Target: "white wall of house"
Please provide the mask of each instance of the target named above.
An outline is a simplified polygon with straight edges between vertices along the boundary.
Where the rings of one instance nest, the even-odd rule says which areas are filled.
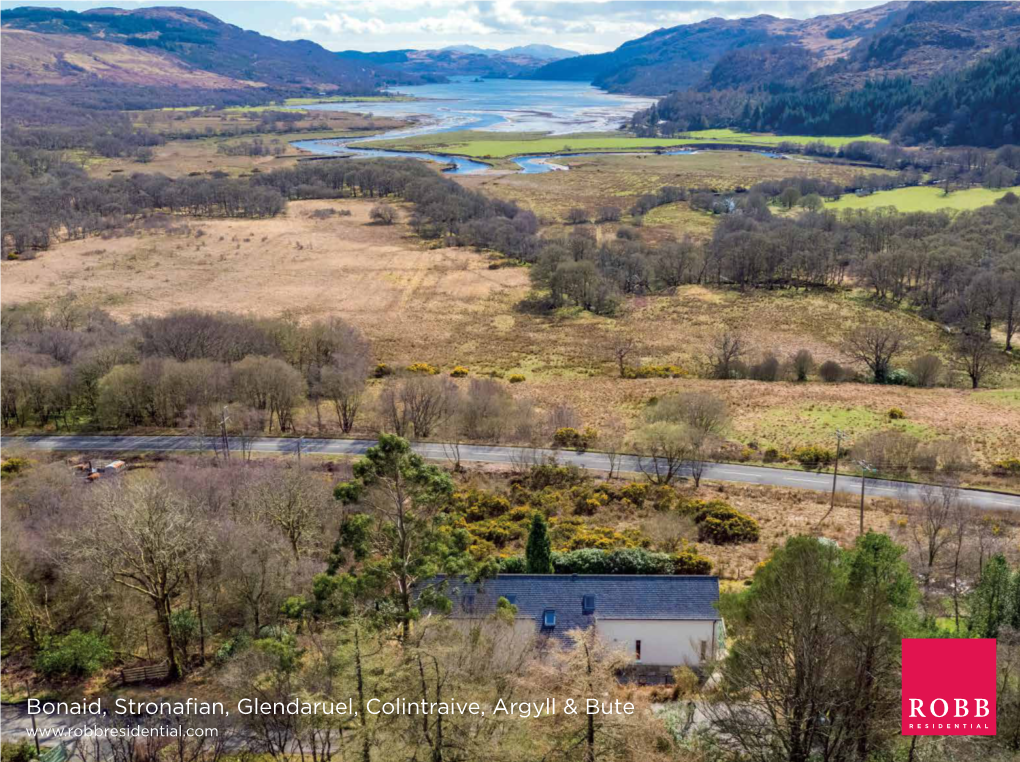
[[[715,644],[713,621],[700,620],[625,620],[597,619],[596,625],[599,636],[607,643],[612,644],[629,654],[635,655],[637,641],[641,640],[641,651],[640,664],[660,666],[698,665],[705,659],[713,659]]]

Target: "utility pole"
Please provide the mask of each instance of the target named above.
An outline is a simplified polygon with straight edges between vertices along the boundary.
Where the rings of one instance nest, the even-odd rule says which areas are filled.
[[[835,458],[834,472],[831,497],[830,502],[830,513],[834,508],[834,504],[838,474],[838,467],[842,440],[845,435],[842,430],[837,429],[836,434],[837,444]]]
[[[222,409],[221,418],[221,433],[224,456],[224,460],[229,460],[230,456],[229,447],[229,440],[227,430],[227,423],[229,419],[227,415],[227,410],[228,406],[224,405]]]
[[[860,513],[859,536],[863,536],[864,532],[865,491],[867,473],[875,469],[866,461],[861,460],[856,462],[861,469],[861,490]]]

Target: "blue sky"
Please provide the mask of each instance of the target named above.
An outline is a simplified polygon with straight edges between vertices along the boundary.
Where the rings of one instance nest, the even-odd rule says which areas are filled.
[[[751,0],[677,2],[670,0],[613,0],[602,2],[575,0],[552,2],[525,0],[239,0],[137,2],[110,0],[67,2],[36,0],[19,2],[1,1],[0,8],[34,5],[80,10],[98,7],[184,6],[205,10],[227,22],[282,39],[310,39],[332,50],[352,49],[374,51],[402,48],[435,48],[455,44],[469,44],[500,49],[530,43],[545,43],[585,53],[612,50],[624,42],[660,28],[701,21],[713,17],[734,18],[768,13],[776,16],[798,18],[843,12],[879,4],[878,0],[844,0],[789,2],[755,2]]]

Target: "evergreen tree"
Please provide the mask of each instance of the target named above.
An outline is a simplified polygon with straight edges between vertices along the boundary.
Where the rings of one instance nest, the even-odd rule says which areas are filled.
[[[540,512],[536,512],[533,517],[530,528],[526,549],[526,572],[534,574],[550,574],[554,573],[552,558],[551,545],[548,534],[548,526],[545,518]]]
[[[354,479],[337,485],[333,496],[345,505],[370,504],[373,509],[356,528],[348,518],[341,528],[339,552],[350,551],[355,559],[373,557],[361,567],[361,578],[391,580],[396,584],[389,598],[404,639],[422,601],[415,596],[415,584],[438,574],[474,573],[465,544],[456,532],[440,532],[445,516],[443,512],[453,492],[452,478],[438,466],[427,464],[421,456],[413,452],[407,440],[392,434],[381,434],[376,445],[354,464]]]
[[[1011,591],[1012,583],[1011,572],[1004,556],[999,554],[991,558],[982,571],[979,582],[971,597],[971,618],[969,627],[972,637],[997,638],[1001,626],[1009,624],[1012,600]]]

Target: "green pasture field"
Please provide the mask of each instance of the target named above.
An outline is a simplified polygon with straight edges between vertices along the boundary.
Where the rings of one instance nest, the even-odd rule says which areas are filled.
[[[1009,192],[1020,194],[1020,186],[1007,189],[993,190],[982,188],[973,188],[954,191],[947,196],[940,187],[929,186],[899,188],[888,191],[879,191],[866,196],[844,195],[836,202],[826,202],[825,207],[836,210],[847,209],[873,209],[885,207],[894,207],[900,212],[932,212],[940,209],[963,210],[971,210],[991,204]]]
[[[783,143],[807,144],[813,142],[822,142],[835,147],[856,141],[884,142],[882,138],[871,136],[841,137],[782,136],[771,134],[741,133],[726,129],[695,131],[682,138],[639,138],[623,133],[582,133],[552,136],[545,133],[505,133],[474,131],[464,131],[415,136],[396,140],[374,141],[372,147],[396,150],[422,150],[476,158],[502,158],[530,154],[562,154],[591,152],[644,151],[685,146],[741,145],[774,148]]]

